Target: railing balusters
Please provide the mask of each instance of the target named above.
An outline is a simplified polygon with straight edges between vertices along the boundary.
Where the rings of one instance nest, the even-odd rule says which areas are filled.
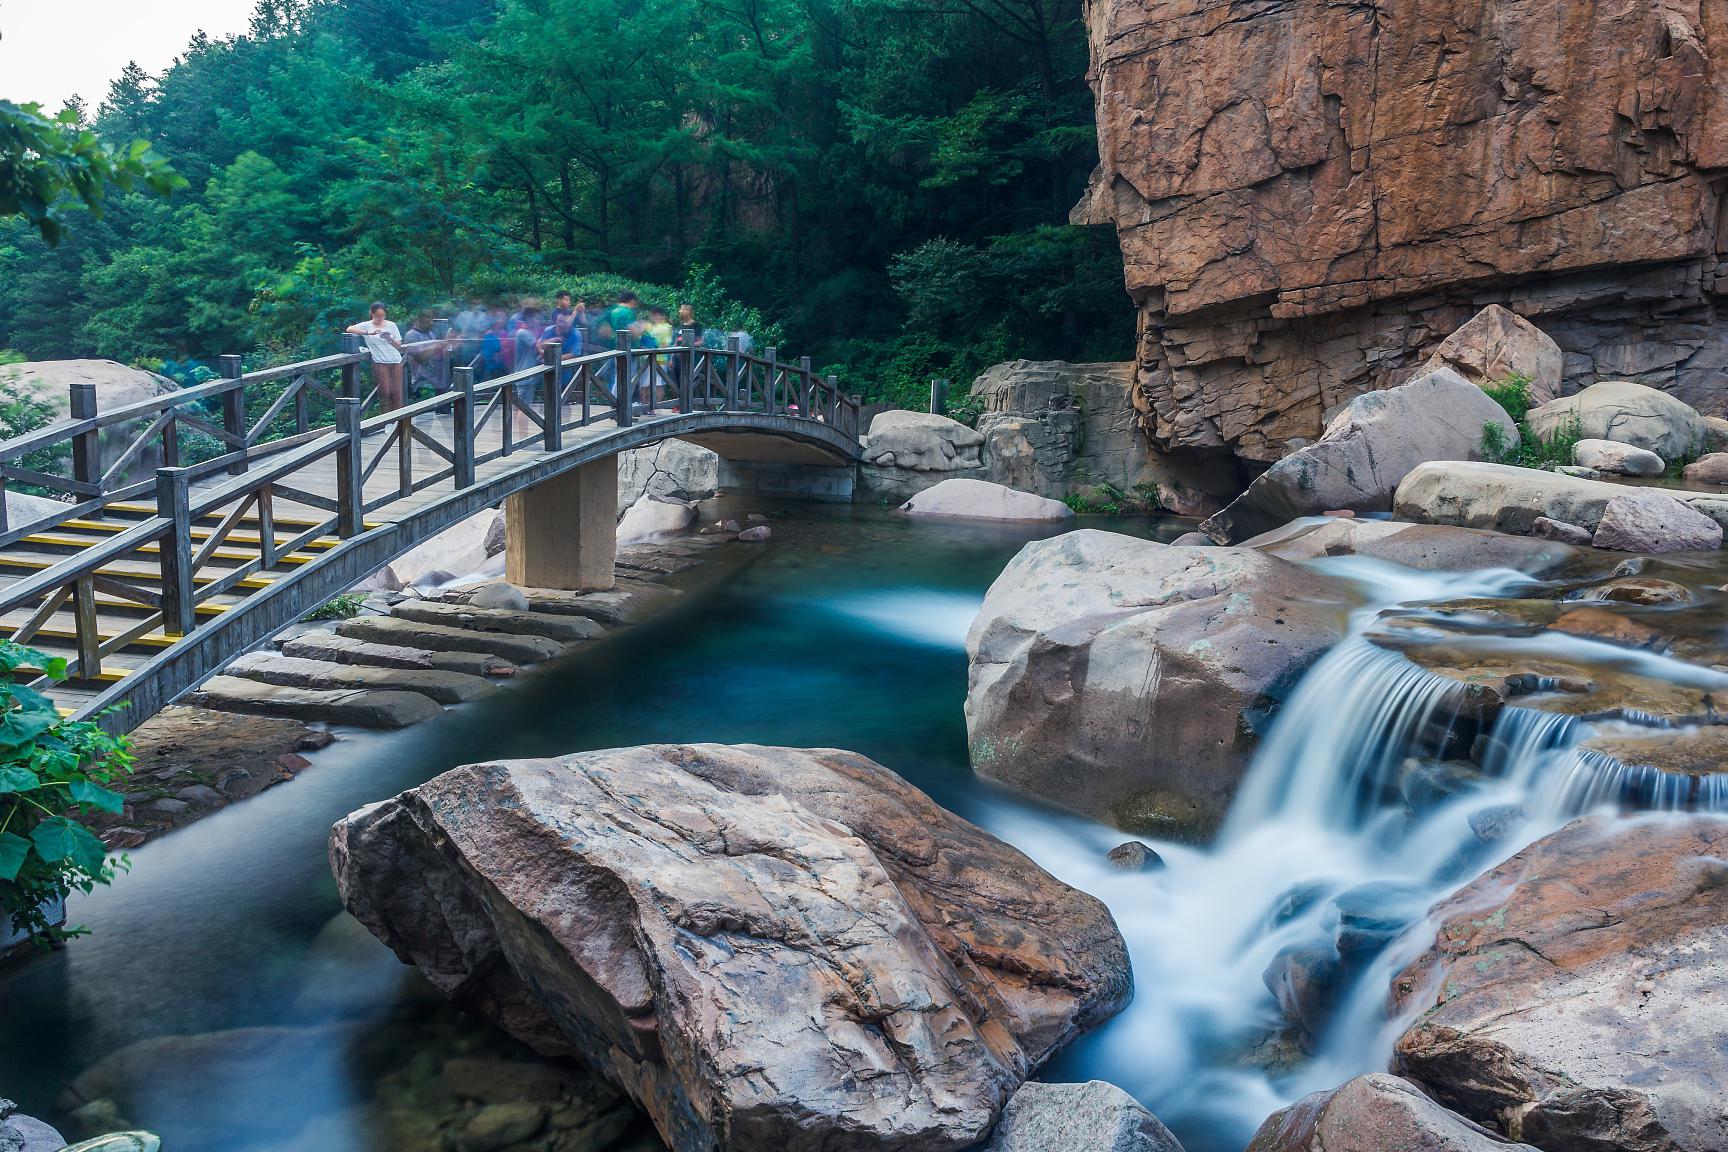
[[[395,422],[395,435],[397,439],[398,454],[398,492],[401,497],[410,496],[413,491],[413,430],[411,417],[404,417]]]
[[[475,484],[475,442],[473,422],[474,388],[473,378],[474,372],[472,366],[457,366],[452,373],[452,390],[454,397],[452,404],[453,426],[452,436],[454,461],[454,486],[460,490]]]
[[[170,634],[190,634],[196,625],[196,605],[192,565],[189,469],[180,467],[164,467],[157,470],[157,514],[171,522],[170,531],[160,540],[160,557],[164,628]]]
[[[92,428],[74,436],[72,442],[72,467],[74,480],[79,483],[100,486],[102,474],[100,459],[100,429]],[[93,420],[97,416],[98,406],[95,385],[90,383],[74,383],[69,386],[69,415],[76,420]],[[101,519],[101,509],[94,509],[91,518]],[[79,492],[80,499],[88,499],[87,495]]]
[[[278,558],[275,537],[273,499],[273,486],[267,483],[258,492],[258,512],[260,543],[260,555],[263,569],[274,568]]]
[[[222,379],[235,381],[234,385],[222,394],[223,429],[233,440],[226,450],[239,456],[226,467],[229,475],[241,475],[247,470],[247,455],[248,441],[246,425],[246,408],[244,386],[238,382],[243,370],[241,355],[226,354],[219,357],[219,371]]]
[[[336,402],[336,430],[348,438],[337,450],[337,532],[340,537],[349,538],[359,534],[363,527],[363,463],[362,458],[361,401],[357,396],[345,395]]]

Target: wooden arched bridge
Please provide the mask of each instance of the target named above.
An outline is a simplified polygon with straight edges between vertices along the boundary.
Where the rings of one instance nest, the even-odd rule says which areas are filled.
[[[92,385],[73,385],[71,417],[0,444],[0,482],[59,495],[65,503],[32,502],[29,523],[9,523],[0,504],[0,635],[67,661],[67,678],[52,683],[41,668],[21,670],[69,716],[98,719],[116,732],[134,727],[247,651],[409,549],[467,517],[513,497],[507,573],[517,583],[562,588],[609,587],[613,568],[618,453],[674,437],[697,442],[743,465],[850,465],[858,458],[858,402],[803,360],[700,346],[689,332],[677,346],[564,357],[550,344],[535,367],[482,382],[458,367],[450,391],[383,413],[363,384],[368,357],[351,342],[342,354],[246,373],[237,357],[223,357],[223,378],[98,413]],[[69,459],[69,467],[43,468],[44,456]]]

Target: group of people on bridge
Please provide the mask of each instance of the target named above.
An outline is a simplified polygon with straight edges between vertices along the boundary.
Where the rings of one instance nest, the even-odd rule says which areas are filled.
[[[635,291],[624,290],[610,305],[594,304],[561,290],[548,311],[538,297],[523,297],[513,311],[500,303],[473,298],[449,321],[424,310],[416,313],[406,333],[391,319],[385,302],[373,302],[368,319],[350,325],[345,332],[364,338],[382,411],[390,411],[413,399],[440,394],[451,389],[453,366],[470,366],[477,382],[538,366],[544,344],[556,344],[565,358],[621,348],[672,348],[693,340],[705,347],[723,348],[736,339],[738,351],[750,352],[750,334],[701,327],[692,304],[678,304],[675,314],[660,304],[643,305]]]

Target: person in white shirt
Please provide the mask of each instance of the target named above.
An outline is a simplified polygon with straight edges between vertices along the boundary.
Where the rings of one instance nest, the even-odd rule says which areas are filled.
[[[370,308],[370,319],[349,326],[345,332],[364,336],[371,359],[373,375],[377,389],[381,411],[388,412],[400,407],[403,401],[403,344],[398,326],[387,318],[387,307],[381,302],[374,302]]]

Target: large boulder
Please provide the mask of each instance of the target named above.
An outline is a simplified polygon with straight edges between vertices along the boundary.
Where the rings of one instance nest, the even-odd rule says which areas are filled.
[[[862,440],[862,459],[858,473],[861,485],[868,494],[904,500],[919,491],[951,477],[983,478],[985,471],[980,452],[985,438],[980,432],[943,415],[891,409],[875,416]]]
[[[1355,395],[1405,380],[1441,342],[1491,301],[1527,316],[1564,349],[1565,391],[1602,379],[1637,378],[1720,416],[1728,405],[1720,374],[1728,359],[1728,310],[1719,291],[1721,172],[1728,167],[1728,33],[1715,2],[1599,4],[1530,0],[1361,6],[1312,2],[1230,7],[1154,0],[1101,0],[1086,6],[1100,160],[1074,222],[1114,225],[1124,259],[1125,286],[1138,312],[1136,401],[1159,448],[1222,451],[1269,463],[1322,432],[1325,414]]]
[[[1607,501],[1591,542],[1598,548],[1645,553],[1715,549],[1721,546],[1724,528],[1714,520],[1668,494],[1654,489],[1628,491]]]
[[[66,1147],[66,1142],[57,1130],[45,1122],[17,1110],[17,1106],[10,1100],[0,1098],[0,1152],[55,1152]]]
[[[1489,304],[1442,342],[1426,363],[1425,369],[1447,367],[1478,386],[1501,385],[1516,376],[1527,379],[1532,402],[1539,405],[1560,396],[1565,354],[1554,340],[1532,323],[1498,304]]]
[[[675,1152],[710,1152],[717,1147],[792,1152],[947,1152],[983,1140],[1019,1083],[1063,1044],[1124,1006],[1132,992],[1126,948],[1107,910],[873,762],[846,751],[691,745],[606,750],[553,759],[468,765],[348,817],[334,827],[330,856],[345,904],[373,932],[450,996],[544,1052],[572,1051],[634,1097]]]
[[[1525,1144],[1512,1145],[1498,1135],[1441,1107],[1406,1080],[1379,1072],[1356,1078],[1336,1089],[1314,1093],[1267,1118],[1245,1152],[1519,1152],[1537,1152]]]
[[[915,495],[900,507],[900,511],[915,516],[1041,523],[1059,522],[1073,518],[1074,513],[1069,506],[1060,501],[980,480],[956,478],[943,481]]]
[[[1683,469],[1683,475],[1685,479],[1693,482],[1717,485],[1728,485],[1728,452],[1716,451],[1704,456]]]
[[[697,518],[698,510],[694,504],[671,498],[645,494],[629,507],[620,519],[616,529],[616,544],[620,547],[646,542],[669,539],[688,532]]]
[[[1553,1152],[1606,1149],[1622,1152],[1720,1152],[1728,1142],[1728,1000],[1720,994],[1728,968],[1728,822],[1713,815],[1617,821],[1599,816],[1575,821],[1493,868],[1435,909],[1436,942],[1393,982],[1397,1010],[1420,1013],[1395,1045],[1397,1068],[1427,1085],[1440,1101],[1471,1118]]]
[[[1241,489],[1233,459],[1220,455],[1167,454],[1154,449],[1132,405],[1133,364],[1019,360],[993,365],[974,380],[969,397],[983,410],[976,427],[986,437],[982,450],[986,480],[1057,499],[1107,486],[1123,493],[1154,492],[1161,506],[1182,516],[1205,516],[1217,511]]]
[[[1428,461],[1480,460],[1485,426],[1498,426],[1507,440],[1515,441],[1519,432],[1506,412],[1481,389],[1449,369],[1439,367],[1402,386],[1357,397],[1331,421],[1320,440],[1276,462],[1239,497],[1201,527],[1219,543],[1238,542],[1280,526],[1294,518],[1334,510],[1390,512],[1396,487],[1413,468]]]
[[[1528,411],[1525,422],[1532,433],[1546,440],[1566,434],[1627,444],[1651,452],[1666,462],[1698,455],[1705,449],[1705,427],[1699,413],[1680,399],[1638,383],[1611,380],[1597,383],[1574,395],[1557,399]]]
[[[484,572],[488,559],[502,552],[504,513],[500,508],[477,513],[462,520],[404,553],[372,578],[377,587],[388,587],[393,581],[396,588],[445,583]]]
[[[713,450],[678,439],[668,439],[646,447],[618,453],[618,511],[620,515],[644,495],[689,502],[698,502],[713,497],[718,489],[719,457]]]
[[[1204,834],[1221,820],[1261,728],[1303,669],[1339,638],[1349,593],[1345,584],[1246,548],[1182,548],[1092,529],[1026,544],[992,585],[968,634],[969,684],[966,712],[972,764],[981,774],[1065,807],[1135,830],[1182,837]]]
[[[93,384],[98,414],[179,391],[175,381],[145,370],[98,358],[0,364],[0,394],[9,394],[39,405],[45,417],[52,420],[68,419],[70,412],[70,384]],[[105,428],[98,437],[100,463],[104,471],[119,461],[154,418],[154,413]],[[159,439],[131,457],[123,476],[128,479],[147,479],[162,462]]]
[[[1011,1098],[989,1142],[980,1152],[1183,1152],[1180,1144],[1156,1117],[1116,1085],[1096,1080],[1080,1084],[1027,1082]]]
[[[1638,490],[1627,485],[1508,465],[1479,462],[1448,462],[1419,465],[1401,481],[1394,498],[1394,516],[1407,521],[1489,529],[1523,535],[1535,534],[1539,517],[1595,532],[1609,501]],[[1728,500],[1713,494],[1661,489],[1663,495],[1686,504],[1721,524],[1728,521]]]
[[[1573,450],[1573,465],[1600,473],[1644,477],[1660,476],[1665,472],[1667,465],[1663,458],[1647,450],[1615,441],[1586,438],[1578,441]]]
[[[1471,571],[1486,568],[1511,568],[1538,576],[1550,574],[1578,555],[1576,549],[1561,543],[1483,530],[1431,524],[1412,524],[1395,521],[1324,517],[1302,519],[1246,541],[1243,545],[1283,559],[1298,562],[1340,555],[1363,555],[1426,571]]]

